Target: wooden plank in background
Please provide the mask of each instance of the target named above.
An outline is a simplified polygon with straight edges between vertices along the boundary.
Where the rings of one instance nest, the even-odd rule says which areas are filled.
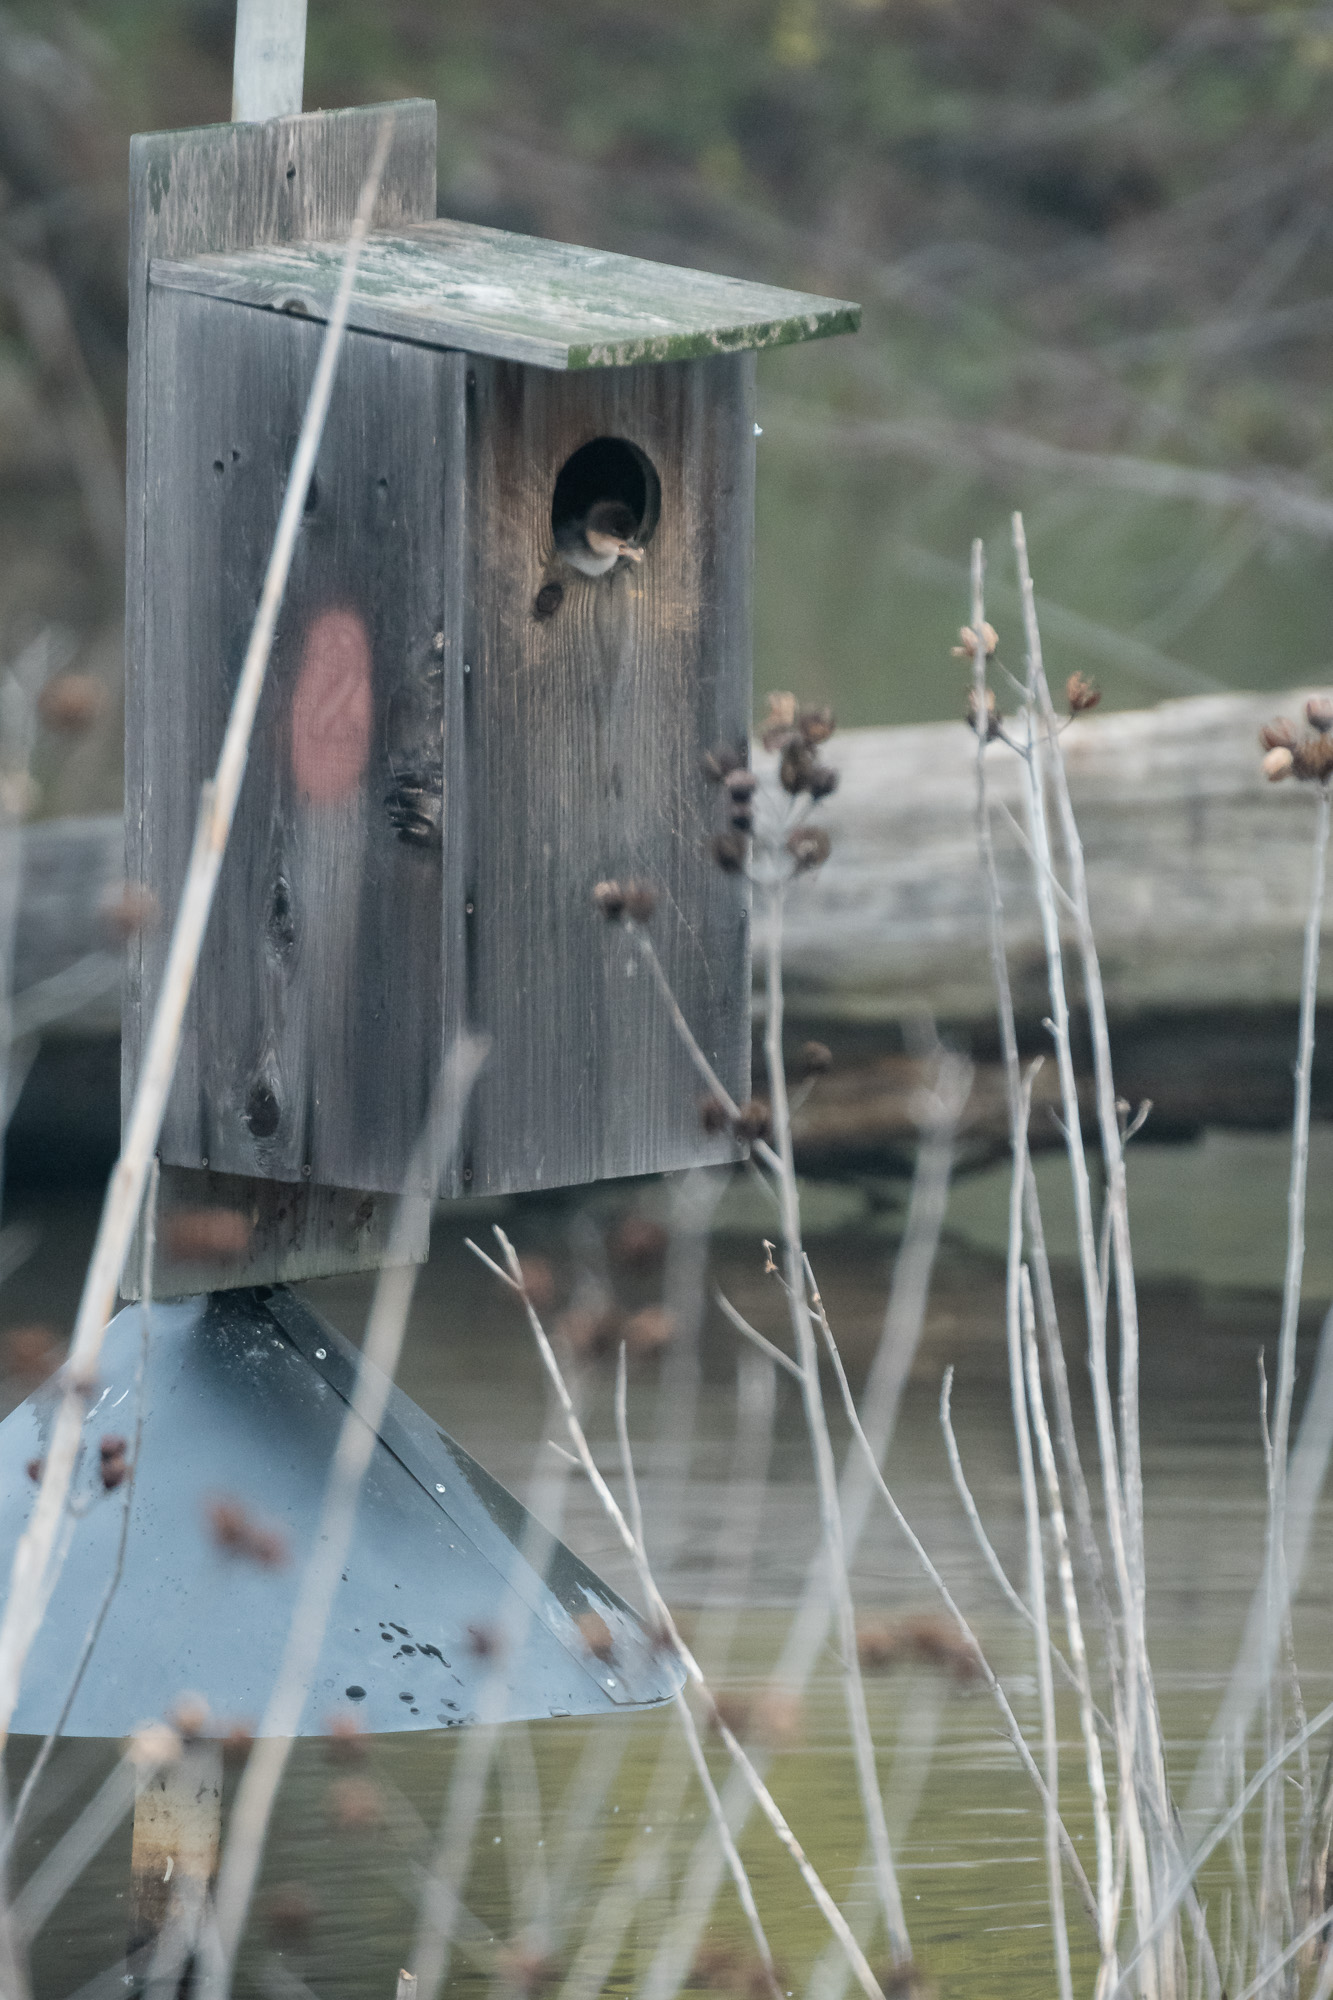
[[[748,734],[753,483],[753,357],[747,356],[569,376],[476,358],[469,377],[471,587],[469,594],[468,758],[474,857],[469,925],[472,1022],[492,1036],[491,1056],[474,1093],[469,1185],[475,1194],[586,1182],[732,1157],[729,1143],[704,1144],[697,1121],[701,1086],[622,930],[597,916],[590,893],[601,877],[646,877],[660,892],[652,932],[687,1019],[730,1091],[749,1094],[748,903],[744,884],[715,868],[707,842],[724,824],[720,795],[701,773],[702,755],[720,742],[742,743]],[[558,471],[577,448],[600,435],[626,439],[647,454],[661,482],[661,512],[643,562],[594,580],[563,571],[564,599],[552,617],[534,617],[534,598],[553,565],[551,502]]]

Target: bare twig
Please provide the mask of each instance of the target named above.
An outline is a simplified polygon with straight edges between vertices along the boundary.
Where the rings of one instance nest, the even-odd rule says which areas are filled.
[[[308,488],[332,393],[355,273],[392,138],[392,116],[386,117],[352,228],[287,484],[262,591],[214,777],[204,789],[196,835],[119,1160],[111,1177],[85,1281],[44,1470],[32,1515],[15,1551],[0,1635],[0,1750],[7,1740],[25,1663],[52,1584],[53,1555],[80,1443],[83,1418],[114,1297],[139,1211],[175,1070],[185,1013],[247,763],[249,746]]]
[[[208,1957],[202,2000],[225,2000],[258,1872],[270,1817],[305,1707],[354,1527],[361,1486],[375,1449],[401,1351],[419,1267],[404,1260],[420,1229],[420,1209],[429,1196],[401,1195],[382,1270],[378,1273],[352,1394],[334,1452],[314,1544],[298,1592],[278,1673],[233,1805],[230,1832],[220,1869],[215,1904],[216,1933]],[[408,1186],[436,1185],[455,1148],[471,1089],[488,1046],[477,1037],[458,1041],[446,1059],[421,1138],[414,1148]]]

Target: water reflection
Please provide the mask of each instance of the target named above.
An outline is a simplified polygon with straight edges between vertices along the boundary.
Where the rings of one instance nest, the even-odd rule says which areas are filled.
[[[539,1989],[549,1968],[524,1939],[544,1936],[571,1994],[640,1991],[673,1920],[678,1884],[706,1820],[669,1713],[535,1725],[501,1747],[474,1852],[448,1990],[468,1994]],[[1272,1292],[1198,1284],[1184,1274],[1148,1277],[1141,1291],[1151,1626],[1166,1733],[1177,1772],[1189,1770],[1225,1677],[1259,1566],[1264,1509],[1254,1359],[1278,1324]],[[987,1701],[916,1666],[870,1679],[872,1715],[914,1947],[945,1995],[1013,2000],[1052,1987],[1040,1817]],[[319,1741],[299,1745],[280,1803],[244,1977],[245,1990],[297,1993],[292,1974],[320,1996],[388,1996],[411,1948],[419,1883],[458,1752],[458,1739],[431,1734],[375,1741],[362,1770],[379,1799],[369,1819],[342,1813],[336,1787],[347,1779]],[[1009,1573],[1022,1575],[1022,1527],[1001,1339],[1002,1271],[982,1228],[985,1188],[964,1185],[938,1273],[923,1350],[902,1410],[890,1481],[976,1626],[1025,1727],[1038,1726],[1030,1650],[984,1570],[952,1492],[935,1413],[941,1370],[956,1365],[955,1427],[978,1501]],[[741,1702],[762,1697],[818,1532],[796,1385],[778,1376],[769,1485],[747,1519],[736,1513],[738,1348],[724,1322],[710,1317],[702,1344],[690,1481],[658,1558],[666,1591],[717,1686]],[[515,1492],[527,1491],[548,1411],[540,1370],[519,1315],[461,1244],[485,1215],[446,1216],[418,1293],[401,1379],[403,1388]],[[775,1741],[770,1776],[777,1798],[854,1923],[872,1906],[835,1660],[825,1649],[793,1738]],[[50,1922],[34,1954],[38,2000],[72,1993],[122,1949],[128,1893],[129,1827],[123,1826]],[[851,1216],[847,1197],[819,1195],[812,1253],[851,1368],[864,1371],[878,1330],[894,1225]],[[751,1823],[741,1847],[790,1990],[834,2000],[844,1986],[822,1922],[773,1837]],[[43,1254],[9,1285],[6,1317],[65,1309],[92,1212],[69,1205],[35,1214],[48,1233]],[[875,1517],[854,1566],[858,1605],[890,1619],[933,1609],[930,1591],[886,1517]],[[629,1403],[649,1523],[670,1521],[661,1435],[671,1362],[637,1363]],[[712,1252],[714,1273],[743,1311],[772,1332],[780,1326],[747,1221],[729,1196]],[[1310,1708],[1330,1698],[1328,1536],[1317,1537],[1294,1623]],[[561,1532],[584,1559],[633,1599],[634,1580],[595,1500],[574,1481]],[[57,1758],[54,1787],[68,1793],[29,1835],[24,1873],[106,1771],[106,1752],[72,1743]],[[749,1953],[745,1924],[729,1885],[715,1905],[695,1983],[743,1985]],[[505,1225],[525,1251],[548,1258],[558,1286],[570,1265],[571,1210],[547,1201],[508,1205]],[[611,1378],[605,1362],[588,1373],[586,1423],[599,1460],[615,1478]],[[320,1311],[357,1338],[369,1287],[359,1278],[310,1287]],[[731,1545],[753,1532],[756,1549],[743,1604],[737,1606]],[[1092,1451],[1083,1368],[1071,1339],[1069,1369],[1083,1443]],[[1073,1775],[1080,1755],[1075,1713],[1062,1703],[1059,1720]],[[1075,1923],[1076,1982],[1090,1986],[1093,1958]],[[1071,1782],[1072,1834],[1092,1847]],[[1072,1284],[1064,1282],[1068,1326],[1077,1326]],[[1145,1211],[1142,1232],[1151,1262],[1155,1225]],[[1302,1373],[1320,1311],[1310,1308]],[[1203,1156],[1177,1153],[1183,1171]]]

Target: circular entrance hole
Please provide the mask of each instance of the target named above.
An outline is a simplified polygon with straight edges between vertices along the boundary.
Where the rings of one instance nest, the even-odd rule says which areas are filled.
[[[592,439],[573,453],[560,470],[555,483],[551,511],[551,527],[559,546],[597,502],[614,502],[624,509],[627,517],[625,535],[639,546],[647,546],[656,528],[660,512],[661,488],[659,477],[649,458],[638,446],[618,437],[605,436]]]

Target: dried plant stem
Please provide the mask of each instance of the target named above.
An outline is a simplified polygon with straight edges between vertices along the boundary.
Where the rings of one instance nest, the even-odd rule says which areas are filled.
[[[855,1614],[847,1563],[836,1469],[819,1380],[818,1353],[808,1299],[782,1042],[784,1003],[781,963],[785,885],[779,881],[770,891],[766,946],[766,998],[765,1057],[775,1140],[781,1168],[778,1184],[781,1202],[784,1275],[794,1342],[801,1369],[801,1392],[812,1449],[824,1547],[839,1639],[845,1699],[862,1808],[874,1853],[877,1890],[894,1963],[910,1963],[911,1950],[886,1820],[859,1657]]]
[[[720,1799],[707,1764],[695,1719],[683,1688],[673,1698],[695,1773],[705,1798],[746,1920],[749,1926],[772,2000],[785,2000],[776,1976],[772,1951],[756,1905],[753,1890],[726,1819]],[[647,1563],[643,1518],[628,1429],[626,1348],[623,1341],[619,1348],[615,1397],[616,1429],[630,1513],[630,1527],[645,1567]]]
[[[1,1852],[7,1856],[57,1742],[61,1737],[92,1653],[123,1575],[133,1498],[142,1445],[147,1358],[151,1324],[156,1211],[159,1167],[154,1159],[146,1191],[143,1210],[140,1303],[141,1340],[135,1382],[135,1424],[115,1559],[104,1592],[87,1630],[59,1715],[43,1742],[20,1791]]]
[[[1219,1845],[1238,1829],[1250,1805],[1280,1768],[1298,1754],[1319,1732],[1333,1722],[1333,1703],[1329,1703],[1272,1753],[1245,1785],[1239,1787],[1232,1804],[1188,1855],[1178,1877],[1159,1901],[1150,1926],[1122,1967],[1114,1994],[1124,1993],[1130,1974],[1135,1970],[1141,1958],[1168,1925],[1178,1906],[1188,1895],[1198,1873]]]
[[[1054,1389],[1060,1449],[1073,1494],[1083,1562],[1093,1588],[1113,1694],[1118,1686],[1117,1637],[1105,1591],[1100,1551],[1094,1528],[1090,1499],[1078,1451],[1035,1176],[1029,1156],[1025,1178],[1025,1222],[1035,1277],[1039,1315]],[[979,729],[976,761],[975,822],[986,896],[987,936],[1010,1118],[1011,1150],[1021,1108],[1021,1077],[1013,1002],[1004,937],[1004,906],[991,828],[986,768],[986,731]],[[971,620],[973,633],[985,632],[985,558],[983,542],[973,541],[971,563]],[[983,645],[973,651],[973,689],[976,717],[986,714],[986,657]],[[1036,866],[1036,856],[1030,840],[1025,849]]]
[[[7,1741],[25,1663],[52,1586],[57,1538],[81,1442],[83,1420],[105,1331],[139,1211],[175,1070],[185,1013],[238,800],[268,660],[336,374],[357,263],[371,220],[392,133],[391,115],[383,126],[348,241],[286,489],[258,607],[214,777],[203,789],[196,834],[119,1160],[111,1177],[79,1307],[44,1470],[32,1516],[17,1545],[0,1633],[0,1751]]]
[[[964,1615],[938,1569],[900,1508],[876,1463],[873,1483],[962,1635],[1001,1714],[1009,1739],[1044,1805],[1047,1787],[1007,1698]],[[818,1298],[815,1309],[856,1443],[869,1462],[873,1462],[873,1451],[861,1423],[836,1343]],[[1060,1851],[1092,1926],[1097,1927],[1097,1903],[1072,1841],[1062,1823],[1059,1828]]]
[[[1048,1883],[1059,2000],[1072,2000],[1072,1978],[1060,1856],[1059,1763],[1041,1521],[1024,1379],[1024,1292],[1030,1310],[1031,1294],[1022,1260],[1022,1213],[1033,1075],[1030,1069],[1023,1083],[1013,1147],[1006,1282],[1006,1341],[1008,1349],[1012,1415],[1017,1449],[1027,1546],[1028,1599],[1034,1631],[1036,1672],[1042,1725],[1045,1784],[1043,1796]]]
[[[1055,1543],[1057,1567],[1068,1640],[1078,1694],[1080,1722],[1093,1812],[1097,1862],[1098,1939],[1101,1960],[1097,1986],[1098,2000],[1111,1988],[1117,1972],[1113,1839],[1104,1764],[1056,1463],[1044,1404],[1030,1280],[1025,1267],[1023,1277],[1024,1352],[1028,1413],[1036,1443]]]
[[[214,1928],[207,1950],[200,2000],[226,2000],[277,1794],[303,1714],[354,1529],[362,1482],[371,1462],[398,1365],[419,1267],[405,1261],[420,1229],[420,1211],[428,1196],[400,1195],[383,1268],[378,1272],[350,1403],[342,1423],[329,1472],[316,1535],[292,1612],[281,1663],[237,1792],[217,1884]],[[445,1060],[423,1132],[414,1148],[408,1186],[435,1185],[456,1146],[468,1098],[488,1045],[471,1037],[457,1041]]]
[[[461,1736],[431,1860],[423,1875],[412,1959],[422,2000],[435,2000],[448,1976],[456,1935],[466,1914],[461,1898],[509,1696],[502,1667],[520,1646],[533,1613],[517,1591],[511,1594],[491,1635],[493,1667],[484,1679],[474,1721]],[[526,1498],[528,1520],[515,1555],[516,1566],[533,1562],[538,1548],[549,1550],[552,1537],[559,1534],[569,1482],[568,1469],[578,1469],[579,1461],[563,1454],[554,1466],[539,1452],[534,1476]],[[543,1433],[555,1415],[553,1396],[543,1419]]]
[[[892,1437],[900,1400],[920,1341],[930,1283],[947,1207],[958,1123],[971,1086],[972,1067],[950,1051],[939,1050],[916,1164],[903,1235],[897,1251],[881,1334],[864,1393],[862,1423],[877,1465],[882,1465]],[[656,1953],[642,1987],[642,2000],[663,2000],[678,1988],[704,1927],[721,1879],[721,1856],[712,1836],[702,1836],[690,1860],[671,1932]],[[826,1641],[830,1616],[830,1591],[822,1544],[807,1568],[801,1597],[773,1674],[774,1682],[795,1698],[803,1692]],[[838,1490],[846,1553],[849,1564],[864,1534],[876,1494],[873,1471],[854,1440],[844,1458]],[[737,1773],[722,1793],[729,1824],[738,1832],[752,1804],[752,1795]]]
[[[1188,1809],[1215,1810],[1222,1796],[1235,1748],[1243,1746],[1256,1706],[1270,1681],[1281,1640],[1285,1592],[1280,1575],[1286,1551],[1289,1477],[1289,1435],[1305,1248],[1305,1220],[1317,990],[1332,799],[1326,784],[1317,787],[1309,895],[1305,920],[1287,1216],[1287,1237],[1272,1436],[1273,1473],[1270,1488],[1264,1571],[1254,1597],[1246,1633],[1228,1688],[1199,1758],[1188,1798]]]
[[[553,1349],[522,1282],[518,1257],[503,1230],[496,1224],[495,1233],[509,1268],[504,1270],[469,1240],[469,1248],[522,1299],[538,1350],[565,1417],[567,1429],[583,1469],[636,1568],[646,1602],[683,1663],[688,1676],[712,1705],[712,1698],[700,1666],[682,1638],[654,1580],[627,1520],[597,1467]],[[883,2000],[881,1989],[850,1929],[740,1743],[713,1706],[713,1715],[719,1736],[777,1836],[792,1857],[831,1929],[842,1943],[858,1981],[869,2000]]]

